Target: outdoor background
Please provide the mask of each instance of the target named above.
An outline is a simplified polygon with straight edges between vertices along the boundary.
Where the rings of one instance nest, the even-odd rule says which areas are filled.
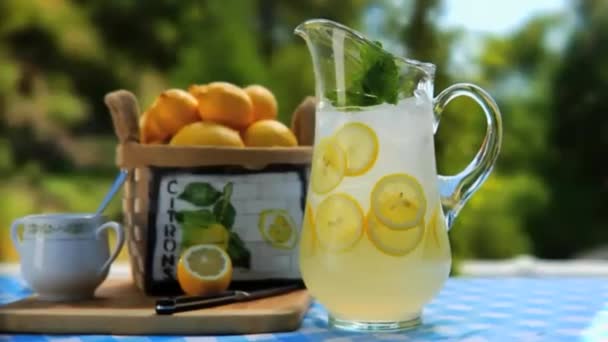
[[[302,39],[293,34],[293,29],[306,18],[328,18],[347,24],[380,41],[393,53],[437,64],[436,92],[455,82],[473,82],[485,88],[495,97],[503,113],[504,143],[496,170],[461,212],[451,233],[454,253],[458,258],[500,259],[526,254],[555,259],[589,257],[608,242],[608,37],[608,0],[572,1],[547,0],[527,1],[442,0],[377,1],[179,0],[1,0],[0,13],[0,260],[18,260],[9,240],[8,227],[13,218],[32,213],[56,211],[94,211],[115,177],[114,152],[116,142],[109,114],[102,100],[106,93],[121,87],[135,92],[144,110],[163,89],[213,81],[228,81],[243,86],[254,82],[268,86],[278,97],[280,119],[288,123],[292,111],[306,95],[313,95],[314,83],[309,54]],[[470,100],[462,99],[449,104],[436,138],[439,172],[451,174],[462,169],[477,151],[486,127],[481,113]],[[120,220],[120,201],[117,197],[108,212],[112,218]]]

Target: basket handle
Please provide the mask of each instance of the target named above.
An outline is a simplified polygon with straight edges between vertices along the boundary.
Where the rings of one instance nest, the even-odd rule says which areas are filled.
[[[306,146],[312,146],[314,142],[315,120],[317,102],[315,97],[308,96],[300,103],[293,113],[291,121],[291,128],[297,138],[299,145]]]
[[[117,90],[106,94],[104,101],[111,114],[115,132],[121,144],[128,142],[139,142],[139,114],[140,112],[138,102],[134,94],[126,90]]]

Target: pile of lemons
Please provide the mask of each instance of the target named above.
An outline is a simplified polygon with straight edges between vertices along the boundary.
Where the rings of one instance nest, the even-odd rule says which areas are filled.
[[[274,94],[264,86],[255,84],[243,88],[227,82],[213,82],[203,85],[191,85],[188,90],[176,89],[169,89],[161,93],[141,116],[139,121],[141,142],[145,144],[168,144],[172,146],[186,146],[190,145],[244,147],[271,147],[275,146],[286,147],[298,146],[298,142],[292,131],[277,119],[278,105]]]

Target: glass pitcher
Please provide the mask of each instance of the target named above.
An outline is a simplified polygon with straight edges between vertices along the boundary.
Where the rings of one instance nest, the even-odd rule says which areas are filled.
[[[448,278],[451,264],[451,254],[447,233],[460,209],[489,175],[498,156],[502,137],[501,116],[493,99],[479,87],[469,84],[454,84],[433,98],[434,65],[391,55],[378,44],[367,39],[358,32],[332,21],[317,19],[304,22],[294,32],[304,38],[311,54],[316,82],[317,109],[313,158],[300,243],[300,266],[302,276],[309,291],[329,311],[329,325],[344,329],[364,331],[399,330],[420,325],[422,309],[440,290]],[[480,150],[470,164],[461,172],[452,176],[437,175],[433,137],[437,129],[442,111],[451,100],[459,96],[468,96],[481,106],[486,117],[487,131]]]

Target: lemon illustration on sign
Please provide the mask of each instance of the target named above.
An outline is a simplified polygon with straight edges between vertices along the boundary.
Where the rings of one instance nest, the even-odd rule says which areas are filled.
[[[313,191],[320,194],[324,194],[329,192],[339,184],[345,175],[346,167],[346,157],[344,152],[334,139],[330,138],[323,138],[318,144],[313,154],[311,170],[311,186]]]
[[[277,242],[275,243],[281,244],[286,243],[290,238],[294,231],[294,229],[283,216],[280,215],[275,217],[274,222],[270,226],[268,230],[268,235],[272,241]]]
[[[315,223],[316,227],[316,236],[323,247],[328,250],[334,252],[344,251],[357,243],[363,234],[364,226],[363,212],[357,201],[349,195],[344,193],[339,193],[328,196],[318,205]]]
[[[390,229],[381,222],[380,222],[371,211],[368,215],[367,224],[367,236],[377,249],[386,254],[393,256],[405,256],[414,250],[420,243],[422,241],[424,229],[424,225],[420,225],[410,229],[402,230],[398,230]]]
[[[275,248],[286,249],[292,249],[295,245],[297,241],[297,234],[294,223],[287,211],[280,209],[263,210],[260,214],[258,225],[260,232],[265,241]]]
[[[419,182],[413,176],[403,173],[386,175],[376,183],[371,194],[371,204],[372,212],[379,221],[390,229],[406,229],[415,227],[421,224],[426,210],[426,200],[423,189]]]
[[[450,250],[449,243],[446,231],[446,225],[440,204],[433,213],[426,228],[426,232],[424,241],[423,258],[428,259],[443,259],[450,258]]]
[[[361,175],[368,171],[374,164],[378,155],[378,137],[372,128],[362,123],[356,122],[344,125],[336,134],[335,139],[346,154],[347,165],[346,176],[354,176]]]
[[[208,226],[197,229],[186,229],[182,230],[183,234],[182,240],[184,245],[192,246],[193,245],[206,244],[215,245],[226,251],[228,247],[230,235],[227,229],[221,224],[217,223],[213,223]]]
[[[301,234],[300,243],[300,255],[305,257],[309,257],[313,255],[316,249],[316,239],[314,218],[311,205],[308,202],[306,208],[304,215]]]

